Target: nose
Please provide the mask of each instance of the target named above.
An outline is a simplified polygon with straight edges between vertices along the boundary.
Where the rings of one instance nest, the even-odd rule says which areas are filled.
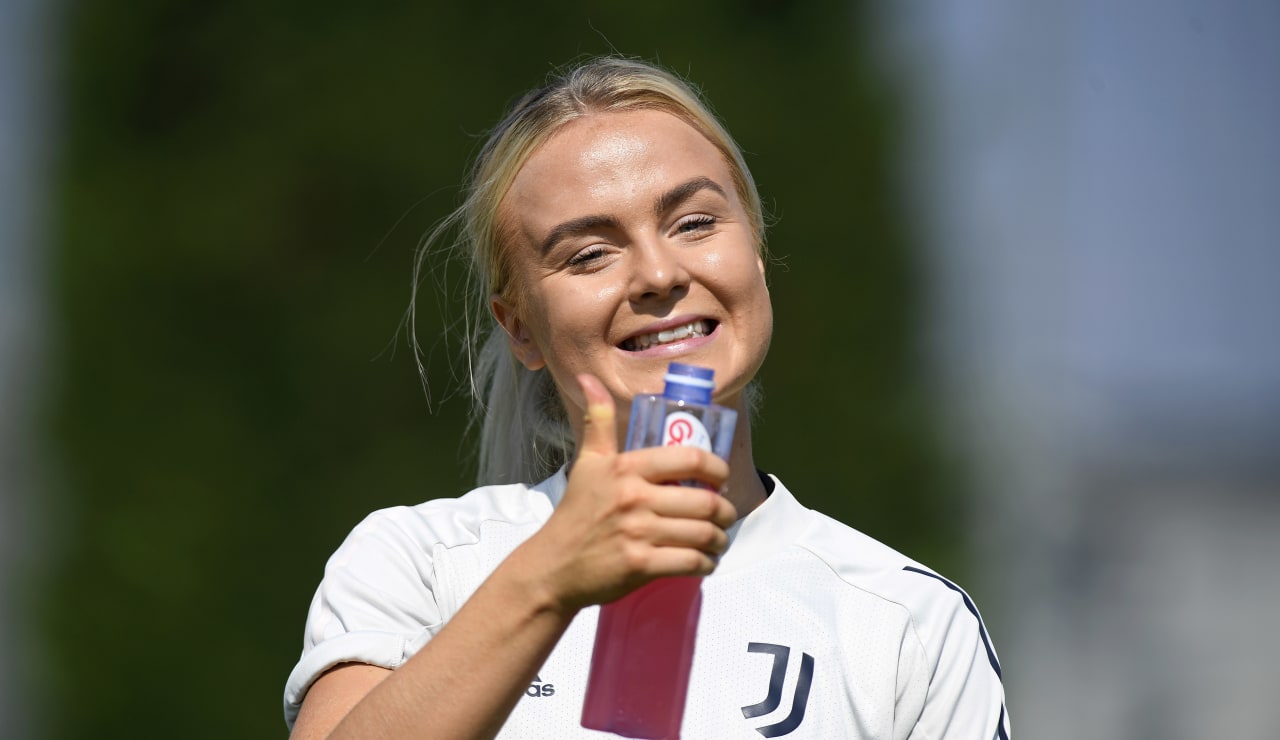
[[[632,301],[639,302],[665,299],[675,294],[680,295],[687,291],[691,277],[681,258],[679,247],[659,238],[633,245],[631,257],[630,296]]]

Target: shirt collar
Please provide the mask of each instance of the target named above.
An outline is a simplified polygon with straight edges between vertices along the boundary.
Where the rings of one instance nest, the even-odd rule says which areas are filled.
[[[558,506],[564,494],[567,483],[567,466],[562,466],[553,475],[532,487],[532,490],[537,491],[545,495],[553,508]]]
[[[798,502],[787,488],[775,476],[770,476],[775,488],[763,503],[728,529],[729,547],[721,557],[715,573],[720,574],[729,572],[766,558],[790,545],[799,539],[807,524],[808,509]]]

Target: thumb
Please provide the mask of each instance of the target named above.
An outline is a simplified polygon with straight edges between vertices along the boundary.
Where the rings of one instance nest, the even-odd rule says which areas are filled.
[[[615,403],[611,395],[594,375],[582,374],[576,377],[585,397],[587,409],[584,420],[582,447],[581,452],[603,455],[616,454],[618,450]]]

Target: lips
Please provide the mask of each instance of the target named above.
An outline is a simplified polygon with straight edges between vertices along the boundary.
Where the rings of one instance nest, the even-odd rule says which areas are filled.
[[[715,330],[718,322],[708,319],[696,319],[689,322],[658,331],[629,337],[620,344],[620,348],[627,351],[636,352],[694,337],[705,337]]]

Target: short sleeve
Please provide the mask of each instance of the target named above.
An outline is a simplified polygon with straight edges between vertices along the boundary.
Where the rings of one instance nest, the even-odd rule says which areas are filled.
[[[907,683],[927,683],[918,717],[907,736],[913,740],[1009,740],[1009,722],[1006,711],[1001,667],[977,608],[966,594],[955,584],[925,569],[909,567],[905,569],[934,582],[928,586],[937,590],[927,608],[914,615],[920,643],[903,666]],[[920,690],[900,685],[900,696],[918,696]]]
[[[395,669],[416,652],[440,629],[442,620],[431,548],[410,534],[413,510],[399,507],[376,512],[359,524],[331,557],[308,611],[302,655],[288,678],[284,696],[285,720],[291,729],[307,691],[319,676],[339,663],[355,662]]]

